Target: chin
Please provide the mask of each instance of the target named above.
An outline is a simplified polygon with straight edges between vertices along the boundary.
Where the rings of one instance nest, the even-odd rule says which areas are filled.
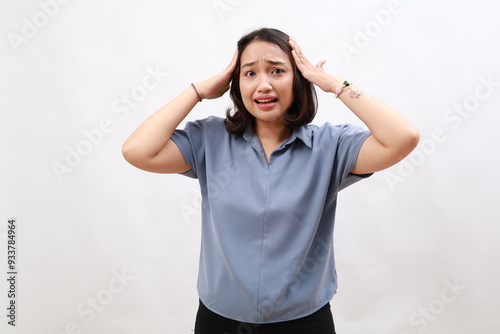
[[[284,117],[284,113],[280,110],[274,109],[265,111],[259,110],[253,110],[248,112],[256,119],[256,120],[266,122],[272,122],[277,120],[281,120],[282,121]]]

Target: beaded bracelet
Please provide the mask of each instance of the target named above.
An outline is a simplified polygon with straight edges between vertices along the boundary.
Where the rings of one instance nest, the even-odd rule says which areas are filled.
[[[192,82],[191,85],[195,91],[199,99],[199,102],[202,102],[202,99],[194,84]]]
[[[340,96],[343,91],[344,93],[345,88],[350,86],[352,84],[347,81],[344,81],[343,84],[342,88],[336,88],[335,92],[336,98],[340,98],[338,97]]]

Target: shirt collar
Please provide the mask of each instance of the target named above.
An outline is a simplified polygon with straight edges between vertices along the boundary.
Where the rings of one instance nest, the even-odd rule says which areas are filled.
[[[294,129],[292,133],[292,135],[286,142],[286,143],[290,143],[294,141],[297,138],[301,140],[307,147],[312,148],[312,132],[311,128],[307,125],[302,126]]]
[[[292,134],[287,140],[285,140],[281,146],[285,146],[293,143],[296,139],[300,139],[307,147],[312,148],[312,133],[311,129],[308,125],[304,125],[293,129]],[[249,124],[243,133],[243,137],[248,143],[253,143],[256,136],[253,129],[252,124]]]

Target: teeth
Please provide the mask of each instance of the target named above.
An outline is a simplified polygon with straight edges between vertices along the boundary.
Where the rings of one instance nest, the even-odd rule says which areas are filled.
[[[266,100],[257,100],[257,102],[262,103],[266,103],[274,101],[276,99],[268,99]]]

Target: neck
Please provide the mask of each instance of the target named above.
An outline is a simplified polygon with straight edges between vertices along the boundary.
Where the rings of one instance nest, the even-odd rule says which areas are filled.
[[[287,139],[291,136],[292,130],[282,122],[261,122],[257,121],[254,128],[254,131],[259,138],[261,142],[276,143],[280,143]]]

